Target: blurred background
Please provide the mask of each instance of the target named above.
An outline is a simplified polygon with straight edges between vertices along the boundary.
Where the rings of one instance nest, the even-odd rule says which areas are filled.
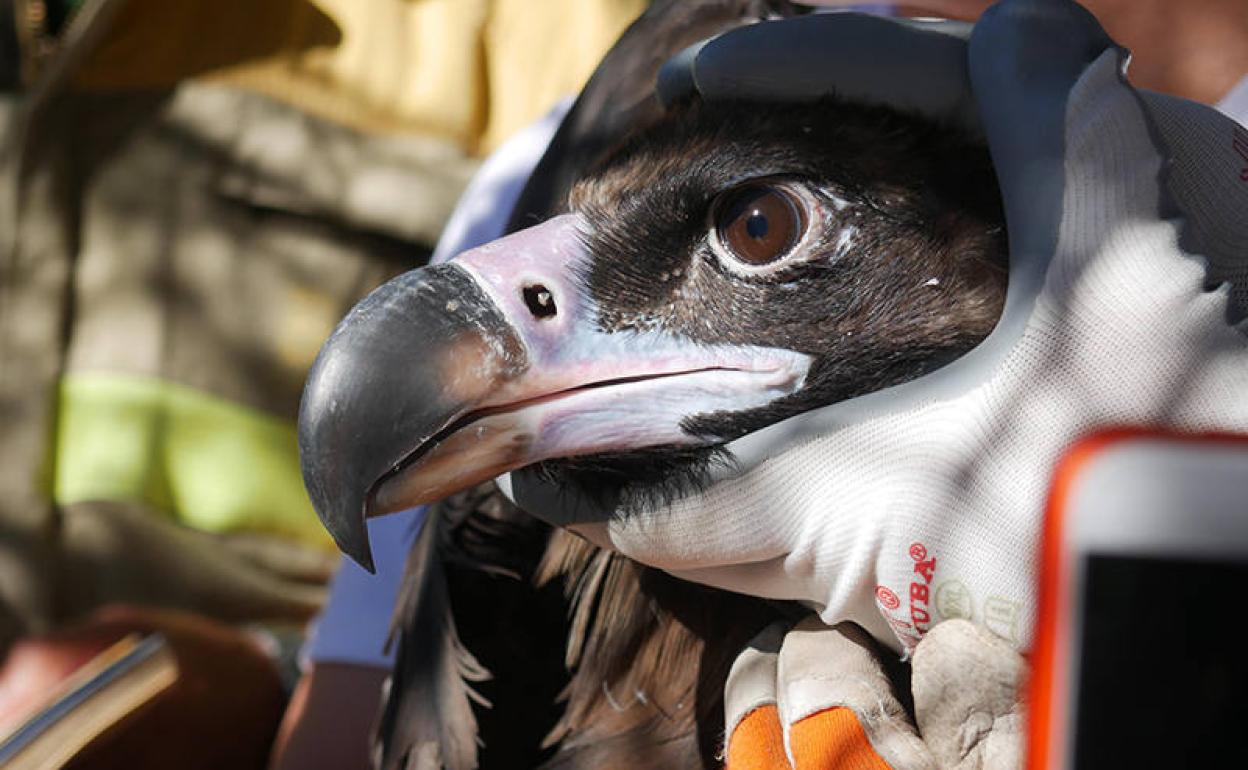
[[[217,701],[217,719],[258,747],[202,766],[260,767],[295,672],[292,658],[339,560],[301,485],[294,426],[304,375],[334,325],[366,292],[396,273],[425,263],[449,213],[483,155],[577,89],[645,0],[5,0],[0,2],[0,732],[48,685],[129,629],[157,629],[212,642],[196,649],[203,659],[259,651],[272,661],[213,673],[215,689],[255,693]],[[225,720],[220,707],[231,702],[256,713]]]

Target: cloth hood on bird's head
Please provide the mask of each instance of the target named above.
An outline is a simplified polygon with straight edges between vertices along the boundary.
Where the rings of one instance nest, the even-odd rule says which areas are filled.
[[[1052,472],[1065,449],[1093,431],[1137,425],[1188,432],[1248,431],[1248,208],[1247,131],[1207,107],[1158,94],[1137,92],[1124,81],[1125,52],[1109,45],[1077,72],[1047,72],[1021,93],[1000,74],[1019,63],[998,61],[1008,54],[1044,73],[1035,51],[987,52],[978,58],[971,40],[970,77],[1003,189],[1010,239],[1010,283],[1006,309],[994,333],[966,356],[918,380],[793,417],[728,444],[736,460],[706,492],[688,495],[659,510],[618,516],[551,488],[529,471],[512,472],[501,484],[520,505],[624,554],[688,580],[749,594],[807,602],[829,623],[852,619],[894,650],[910,649],[936,622],[968,617],[1025,650],[1032,643],[1039,533]]]

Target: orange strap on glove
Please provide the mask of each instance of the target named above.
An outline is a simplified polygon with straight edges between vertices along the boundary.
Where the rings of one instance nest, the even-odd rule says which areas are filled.
[[[901,704],[877,654],[877,646],[860,628],[848,622],[829,628],[813,617],[788,630],[774,625],[757,636],[735,662],[725,690],[727,738],[726,770],[929,770],[1020,767],[1023,759],[1023,720],[1018,691],[1027,674],[1024,660],[1010,645],[968,621],[948,621],[935,627],[913,652],[912,685],[916,715],[912,718]]]

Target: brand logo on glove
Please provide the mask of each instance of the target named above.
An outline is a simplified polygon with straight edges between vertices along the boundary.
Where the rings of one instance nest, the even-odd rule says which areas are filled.
[[[936,560],[933,556],[929,560],[927,548],[922,544],[916,542],[911,545],[909,551],[911,558],[916,562],[913,571],[921,580],[912,580],[909,590],[910,604],[910,617],[915,631],[922,635],[930,624],[930,614],[928,608],[930,597],[930,587],[936,567]]]
[[[931,625],[930,605],[932,592],[931,585],[934,578],[937,562],[936,557],[930,557],[927,547],[918,541],[909,545],[908,554],[914,562],[913,573],[915,577],[911,582],[908,589],[909,605],[909,620],[891,613],[901,608],[901,600],[897,593],[883,585],[876,585],[875,594],[877,602],[884,612],[885,618],[903,644],[912,648]]]
[[[877,600],[882,607],[888,610],[895,610],[899,608],[901,603],[899,598],[895,592],[883,585],[878,585],[876,589],[876,594]]]

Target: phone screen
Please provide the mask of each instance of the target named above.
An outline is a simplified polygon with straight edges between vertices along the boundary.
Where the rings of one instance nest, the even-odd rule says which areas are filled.
[[[1080,770],[1126,767],[1244,766],[1248,751],[1248,563],[1093,554],[1084,563],[1080,620],[1083,629],[1074,731],[1074,766]]]

